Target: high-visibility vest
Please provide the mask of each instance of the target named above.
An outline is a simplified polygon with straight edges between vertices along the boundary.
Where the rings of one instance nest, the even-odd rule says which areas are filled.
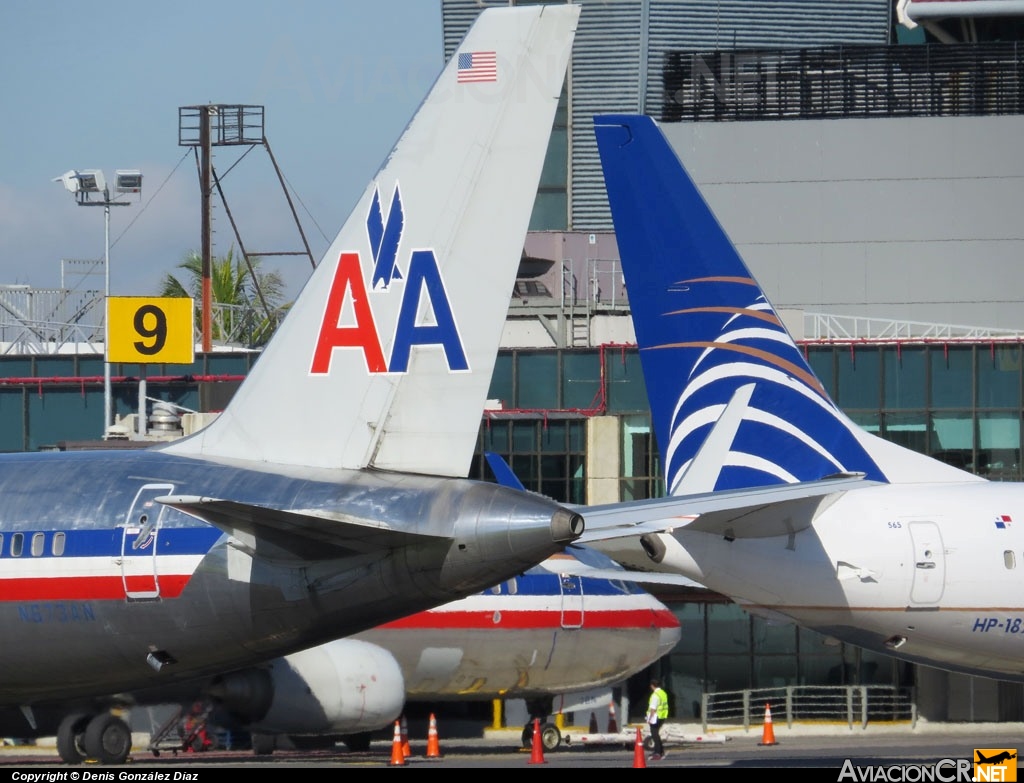
[[[669,710],[667,694],[662,688],[656,688],[651,695],[651,701],[656,697],[658,701],[656,711],[657,709],[657,717],[659,721],[667,719]]]

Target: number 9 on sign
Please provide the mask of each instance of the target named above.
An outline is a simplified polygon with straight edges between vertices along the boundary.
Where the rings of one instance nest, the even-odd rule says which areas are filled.
[[[150,297],[110,297],[107,301],[108,338],[106,348],[106,361],[113,363],[144,363],[191,364],[194,360],[194,307],[192,298]]]

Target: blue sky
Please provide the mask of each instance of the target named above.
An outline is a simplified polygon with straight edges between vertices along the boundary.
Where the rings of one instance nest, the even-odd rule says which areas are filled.
[[[163,3],[116,0],[89,3],[51,0],[3,0],[0,4],[0,254],[0,283],[53,289],[61,284],[61,259],[102,259],[104,247],[103,208],[82,208],[55,178],[70,169],[101,168],[110,180],[116,169],[140,169],[144,177],[142,199],[110,211],[111,292],[115,295],[152,295],[189,250],[200,250],[200,193],[192,149],[178,146],[178,107],[212,103],[263,105],[265,112],[265,133],[280,169],[294,191],[295,205],[317,262],[444,65],[439,0],[224,0]],[[215,148],[214,163],[224,182],[228,203],[248,252],[301,251],[301,242],[266,152],[259,146],[236,164],[243,148]],[[263,267],[281,271],[294,298],[311,269],[307,258],[286,256],[265,258]],[[223,256],[235,241],[230,223],[215,200],[214,253]],[[65,279],[68,286],[103,289],[102,273],[92,278]]]

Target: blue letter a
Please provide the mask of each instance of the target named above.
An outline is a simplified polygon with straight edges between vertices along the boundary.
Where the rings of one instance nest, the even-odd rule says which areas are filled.
[[[416,250],[411,255],[402,302],[397,324],[394,344],[388,370],[392,373],[407,372],[412,345],[441,345],[444,349],[450,371],[467,371],[468,364],[443,283],[432,250]],[[435,325],[417,325],[415,321],[422,290],[425,294],[434,316]]]

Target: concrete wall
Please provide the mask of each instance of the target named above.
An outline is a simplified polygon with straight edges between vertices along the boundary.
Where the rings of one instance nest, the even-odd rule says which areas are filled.
[[[662,125],[669,139],[775,307],[913,321],[1013,329],[1024,329],[1024,222],[1020,218],[1024,195],[1024,159],[1016,148],[1024,133],[1024,116],[1001,116],[723,123],[677,123]]]
[[[614,503],[619,501],[619,480],[621,473],[619,439],[620,426],[618,417],[614,416],[590,417],[587,421],[587,454],[586,458],[587,494],[590,504]]]

